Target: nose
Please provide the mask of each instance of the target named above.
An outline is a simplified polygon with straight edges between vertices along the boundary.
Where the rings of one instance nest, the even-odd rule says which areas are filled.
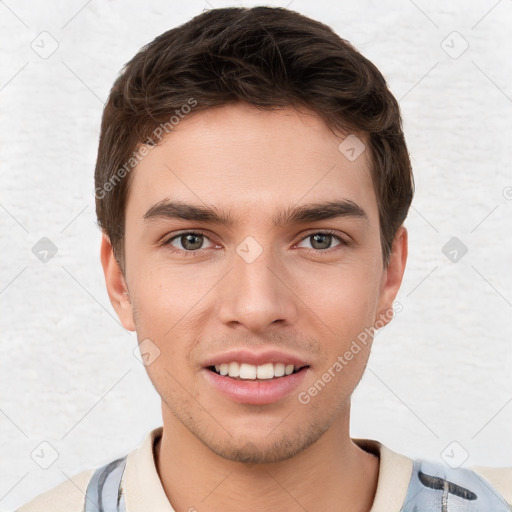
[[[293,284],[277,254],[268,247],[264,249],[260,244],[249,241],[248,245],[241,244],[237,249],[237,253],[233,255],[233,263],[231,271],[227,274],[218,290],[218,313],[220,321],[232,327],[242,325],[248,330],[254,333],[262,333],[273,324],[289,325],[294,323],[297,317],[297,298],[293,291]]]

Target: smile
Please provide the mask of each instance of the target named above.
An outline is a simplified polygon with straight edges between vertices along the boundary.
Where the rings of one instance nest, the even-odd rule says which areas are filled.
[[[205,378],[206,383],[225,397],[232,401],[243,404],[264,405],[276,402],[286,397],[299,387],[309,373],[310,366],[296,367],[292,365],[285,365],[283,374],[283,363],[269,363],[257,366],[244,363],[224,363],[216,370],[215,366],[209,366],[203,369],[202,374]],[[237,376],[230,376],[232,364],[234,373],[236,373],[236,364],[239,368]],[[228,372],[223,376],[220,372]]]
[[[220,364],[208,367],[209,370],[213,371],[219,375],[226,376],[240,380],[264,380],[283,377],[297,372],[304,366],[295,366],[291,364],[277,363],[267,363],[260,365],[254,365],[247,363],[234,362]]]

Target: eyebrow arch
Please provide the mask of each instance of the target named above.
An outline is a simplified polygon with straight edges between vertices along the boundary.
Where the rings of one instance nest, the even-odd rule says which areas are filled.
[[[359,218],[366,221],[368,217],[364,210],[351,200],[342,199],[334,201],[312,203],[296,207],[290,207],[274,216],[272,220],[275,227],[297,224],[344,217]],[[164,199],[150,208],[143,217],[145,221],[164,219],[178,219],[216,224],[230,227],[235,224],[234,219],[231,212],[210,207],[189,204],[179,201],[169,201]]]

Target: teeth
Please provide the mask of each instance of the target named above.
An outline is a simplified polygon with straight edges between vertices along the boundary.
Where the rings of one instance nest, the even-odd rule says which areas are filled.
[[[280,377],[292,374],[294,370],[300,369],[291,364],[287,365],[283,363],[268,363],[257,366],[246,363],[231,362],[229,363],[224,363],[219,365],[215,365],[216,372],[223,376],[228,375],[231,377],[250,380],[261,379],[271,379],[275,377]]]
[[[229,376],[234,377],[238,377],[240,374],[240,367],[239,363],[235,362],[231,362],[229,365]]]
[[[257,375],[257,367],[253,365],[242,363],[240,366],[239,373],[239,377],[242,379],[255,379]]]
[[[261,365],[257,367],[257,371],[256,374],[258,379],[270,379],[274,377],[274,365],[271,363],[266,363],[268,364]]]
[[[274,373],[275,377],[279,377],[284,376],[285,372],[285,365],[282,363],[276,363],[274,366]]]

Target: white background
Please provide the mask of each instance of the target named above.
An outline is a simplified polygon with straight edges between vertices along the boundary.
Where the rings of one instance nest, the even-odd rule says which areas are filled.
[[[45,2],[8,0],[0,3],[1,243],[0,289],[2,346],[0,424],[1,433],[0,510],[9,510],[83,469],[98,466],[135,448],[150,429],[161,424],[159,398],[133,352],[137,339],[120,326],[108,300],[99,260],[100,233],[95,223],[93,177],[102,108],[119,70],[146,42],[208,8],[242,4],[212,1],[121,1],[82,0]],[[410,258],[399,299],[405,309],[377,336],[368,369],[353,399],[352,436],[377,439],[407,456],[440,459],[444,453],[469,465],[512,465],[512,354],[509,338],[512,308],[511,176],[512,105],[511,33],[512,1],[494,0],[447,2],[429,0],[363,1],[290,0],[268,4],[285,6],[327,23],[380,68],[402,107],[406,137],[414,166],[417,191],[406,225],[410,234]],[[30,455],[45,440],[58,452],[58,459],[47,469],[39,468]],[[46,236],[59,248],[54,258],[43,264],[32,252],[33,245]],[[454,264],[441,249],[454,236],[469,250]],[[59,47],[45,60],[31,47],[50,49],[53,37]]]

